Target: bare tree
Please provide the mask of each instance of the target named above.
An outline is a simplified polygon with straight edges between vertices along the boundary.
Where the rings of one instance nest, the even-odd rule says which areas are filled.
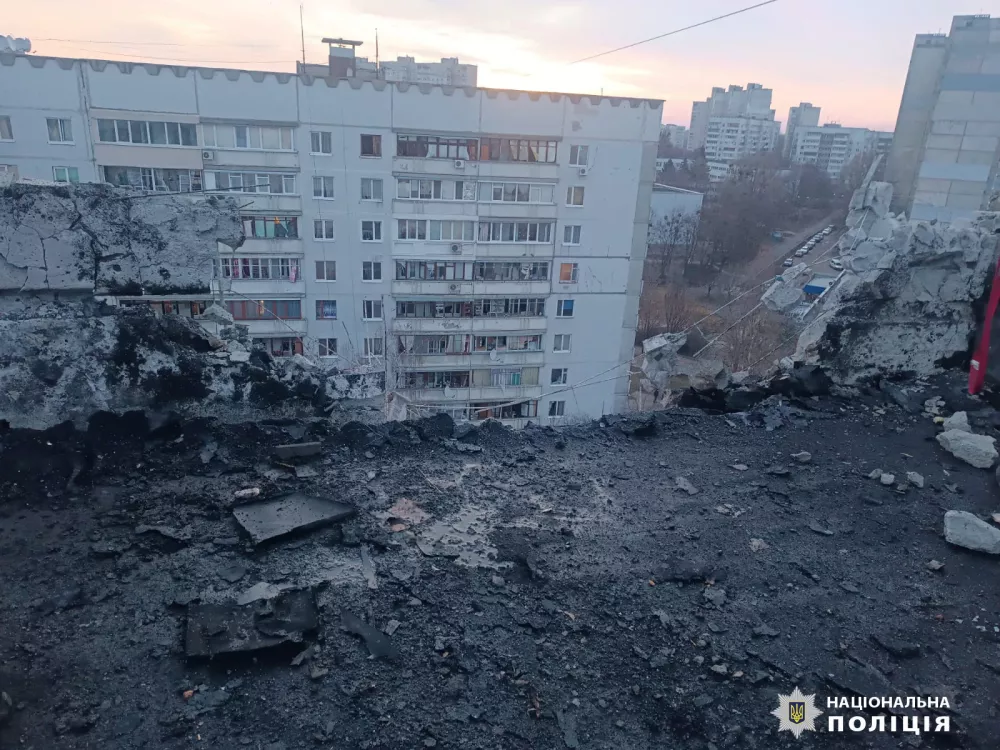
[[[657,259],[658,265],[659,284],[663,284],[667,282],[670,273],[670,269],[678,250],[682,250],[693,244],[696,239],[699,213],[676,211],[666,216],[658,217],[651,226],[649,234],[649,248],[648,257]]]

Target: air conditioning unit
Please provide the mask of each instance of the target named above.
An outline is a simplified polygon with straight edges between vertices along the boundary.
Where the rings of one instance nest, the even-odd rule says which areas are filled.
[[[215,155],[214,151],[204,150],[202,154],[203,161],[214,161]]]
[[[449,290],[453,292],[457,292],[459,289],[459,285],[457,284],[450,284],[449,286]]]
[[[589,167],[587,166],[583,166],[579,167],[578,172],[578,173],[580,177],[582,177],[586,176],[589,172]]]
[[[461,254],[462,250],[460,245],[456,243],[457,244],[452,244],[450,247],[452,253],[457,254]]]
[[[456,159],[454,162],[454,167],[457,169],[464,169],[466,164],[465,160],[460,159]]]

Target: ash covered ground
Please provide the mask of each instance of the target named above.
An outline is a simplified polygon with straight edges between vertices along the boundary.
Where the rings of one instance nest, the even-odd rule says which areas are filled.
[[[191,748],[286,750],[310,748],[567,748],[995,747],[1000,731],[1000,603],[997,596],[998,558],[949,545],[942,536],[943,512],[956,508],[988,518],[998,505],[994,475],[950,457],[933,438],[939,428],[914,405],[940,393],[944,412],[968,408],[976,431],[992,435],[999,423],[986,405],[961,396],[955,381],[941,381],[886,399],[876,392],[758,405],[748,417],[687,409],[560,430],[529,429],[517,434],[490,423],[454,441],[448,421],[335,429],[323,420],[238,425],[98,415],[84,434],[63,426],[43,432],[7,430],[0,444],[0,687],[12,700],[0,708],[0,746],[14,748]],[[777,695],[797,687],[820,698],[846,696],[948,696],[953,733],[827,735],[824,723],[798,741],[776,728]],[[272,648],[193,660],[185,655],[187,621],[198,606],[286,594],[296,589],[316,598],[319,625]],[[233,518],[237,491],[257,487],[262,498],[296,490],[350,504],[358,513],[350,519],[255,546]],[[320,441],[318,456],[275,460],[275,445]],[[891,487],[868,476],[876,468],[896,477]],[[906,472],[922,474],[922,489]]]

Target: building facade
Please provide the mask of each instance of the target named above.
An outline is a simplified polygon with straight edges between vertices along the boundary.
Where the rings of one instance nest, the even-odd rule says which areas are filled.
[[[704,145],[705,156],[709,163],[730,164],[757,153],[775,150],[780,132],[780,122],[741,115],[739,116],[718,116],[709,118]]]
[[[775,113],[771,108],[772,90],[763,88],[760,84],[748,83],[746,89],[737,85],[732,85],[727,88],[713,87],[711,94],[705,101],[693,102],[690,128],[688,134],[688,149],[693,151],[705,147],[707,139],[710,120],[715,117],[742,117],[774,121]]]
[[[220,297],[253,337],[277,355],[300,352],[348,367],[384,367],[394,413],[425,414],[444,409],[457,417],[552,422],[624,410],[641,287],[662,102],[657,101],[399,84],[294,74],[0,55],[0,167],[22,179],[111,182],[151,191],[240,193],[247,240],[236,252],[222,246],[216,276],[192,294],[183,291],[154,300],[163,313],[197,314],[212,297]]]
[[[790,107],[786,124],[783,153],[786,158],[790,158],[796,130],[799,126],[808,127],[817,127],[819,123],[821,108],[813,105],[808,102],[803,102],[796,106]]]
[[[666,124],[661,127],[661,132],[665,134],[669,137],[671,146],[682,149],[687,149],[688,134],[688,130],[686,126],[671,124]]]
[[[894,184],[893,208],[915,219],[933,219],[948,220],[976,215],[978,211],[994,208],[998,187],[997,159],[1000,154],[1000,19],[984,15],[954,16],[949,34],[921,34],[916,36],[899,111],[892,148],[886,167],[886,179]]]
[[[893,134],[864,128],[849,128],[833,123],[817,126],[799,126],[795,131],[789,154],[791,162],[797,164],[811,164],[826,172],[832,180],[839,179],[845,167],[858,155],[869,151],[878,154],[885,154],[890,150]]]

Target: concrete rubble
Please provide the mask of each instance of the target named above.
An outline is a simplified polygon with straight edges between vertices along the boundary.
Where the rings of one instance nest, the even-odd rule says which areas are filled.
[[[953,429],[938,434],[936,439],[943,448],[956,457],[977,468],[988,469],[992,467],[998,458],[998,453],[995,446],[996,442],[994,437],[974,434],[965,430]]]
[[[985,553],[1000,555],[1000,529],[985,522],[973,514],[963,511],[950,510],[945,513],[944,522],[945,540],[954,545]]]
[[[820,299],[799,338],[793,360],[798,363],[822,365],[837,383],[853,384],[881,376],[923,376],[937,373],[966,359],[977,326],[979,310],[997,261],[997,215],[988,214],[973,222],[948,224],[920,222],[911,224],[887,210],[893,187],[887,183],[872,181],[872,171],[853,195],[847,220],[848,231],[838,240],[835,253],[846,266],[837,283]],[[795,266],[767,290],[761,299],[771,309],[787,313],[805,301],[801,266]]]

